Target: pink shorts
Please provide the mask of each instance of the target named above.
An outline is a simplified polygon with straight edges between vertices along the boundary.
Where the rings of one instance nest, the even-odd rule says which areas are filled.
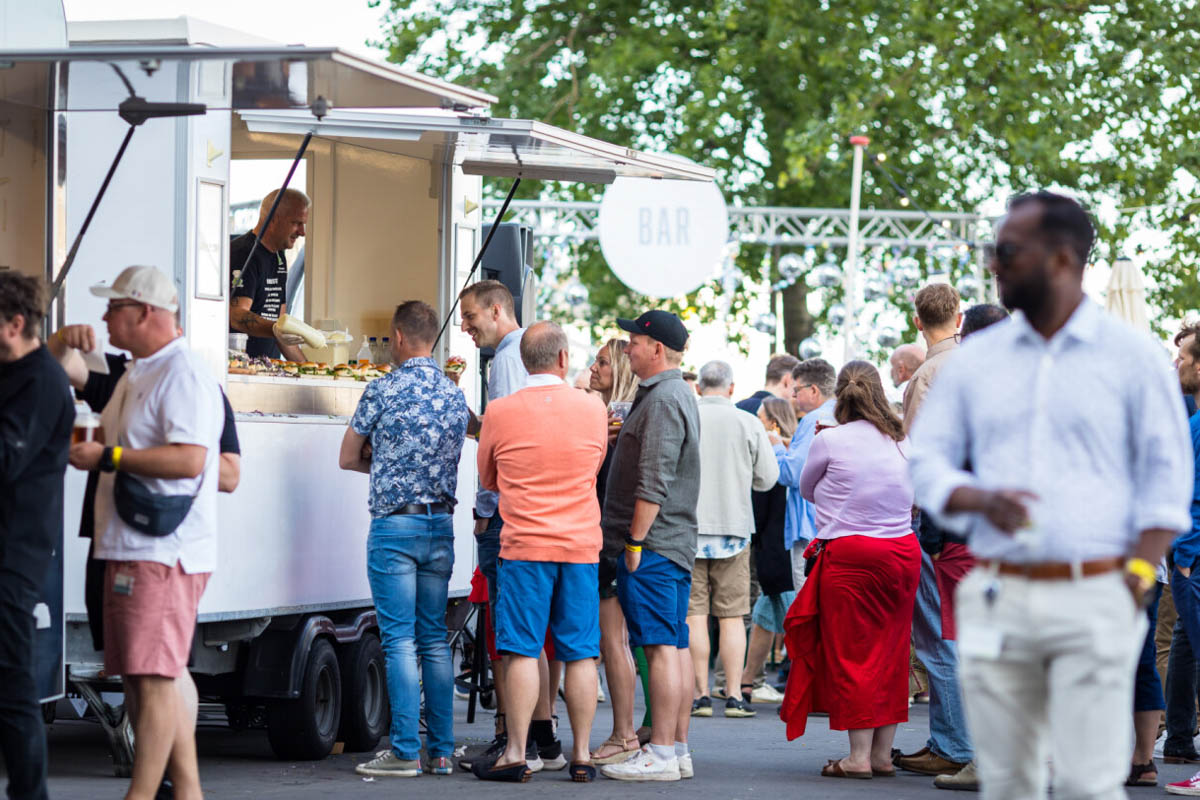
[[[198,605],[211,573],[186,574],[178,563],[173,567],[150,561],[108,561],[105,574],[103,608],[105,640],[105,672],[111,675],[149,675],[175,678],[182,674],[188,663],[196,622]]]

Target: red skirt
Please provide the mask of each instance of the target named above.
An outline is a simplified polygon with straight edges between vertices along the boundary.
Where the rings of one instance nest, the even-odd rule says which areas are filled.
[[[803,736],[810,711],[828,711],[830,730],[871,729],[908,720],[908,674],[912,617],[921,561],[916,535],[885,539],[856,535],[825,541],[815,567],[788,612],[784,625],[788,652],[793,661],[780,714],[786,724],[788,740]]]
[[[956,640],[954,593],[959,582],[975,565],[975,559],[967,547],[958,543],[947,543],[939,557],[933,560],[934,572],[939,592],[942,629],[942,638],[948,640]]]

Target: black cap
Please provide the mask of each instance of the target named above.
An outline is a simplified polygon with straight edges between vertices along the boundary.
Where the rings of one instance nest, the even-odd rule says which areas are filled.
[[[675,351],[684,351],[688,338],[688,333],[682,322],[675,314],[660,310],[652,310],[644,313],[635,320],[617,319],[618,327],[627,332],[646,335]]]

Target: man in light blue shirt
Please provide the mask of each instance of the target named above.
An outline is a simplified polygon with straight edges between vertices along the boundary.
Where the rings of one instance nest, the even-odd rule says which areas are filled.
[[[779,483],[787,487],[787,503],[785,521],[785,546],[791,550],[794,589],[798,592],[804,581],[804,560],[802,555],[808,543],[817,533],[814,510],[811,504],[802,498],[799,491],[800,478],[819,420],[833,424],[836,371],[830,363],[818,357],[801,362],[794,369],[793,407],[804,414],[787,448],[775,433],[770,436],[779,467]]]
[[[465,287],[460,294],[461,330],[468,334],[479,348],[494,348],[495,352],[487,374],[486,392],[489,402],[524,389],[529,376],[520,355],[520,346],[524,331],[517,322],[514,301],[510,290],[500,281],[484,280]],[[474,506],[475,528],[479,566],[488,582],[489,601],[494,610],[497,596],[497,567],[500,549],[500,532],[503,522],[498,510],[498,493],[478,487]],[[567,763],[562,753],[561,744],[554,735],[551,721],[553,697],[546,683],[541,688],[530,731],[528,760],[533,771],[564,768]],[[503,720],[505,697],[502,661],[492,662],[496,679],[497,711],[496,736],[487,750],[476,758],[484,761],[496,759],[503,752],[507,744]],[[483,421],[473,414],[468,432],[477,436]]]

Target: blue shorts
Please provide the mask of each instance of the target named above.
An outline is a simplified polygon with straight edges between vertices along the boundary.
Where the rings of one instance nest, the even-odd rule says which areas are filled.
[[[767,595],[763,594],[759,596],[752,610],[752,623],[772,633],[779,634],[784,633],[784,620],[788,611],[796,596],[796,592],[788,590],[777,595]]]
[[[689,630],[686,622],[691,584],[691,574],[657,553],[644,548],[638,570],[629,574],[623,555],[617,561],[617,595],[626,620],[631,646],[643,646],[668,645],[682,650],[689,647]]]
[[[496,649],[501,652],[536,658],[543,650],[548,626],[552,638],[556,660],[569,662],[599,657],[599,616],[598,565],[501,559],[498,567],[499,593],[496,605]]]

